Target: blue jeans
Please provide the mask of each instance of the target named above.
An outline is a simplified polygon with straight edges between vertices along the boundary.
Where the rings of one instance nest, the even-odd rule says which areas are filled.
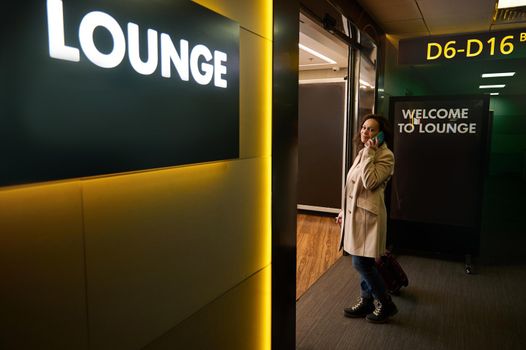
[[[371,298],[373,297],[380,300],[384,300],[388,297],[385,284],[376,267],[374,258],[358,256],[352,255],[352,261],[353,265],[359,273],[361,277],[361,296],[364,298]]]

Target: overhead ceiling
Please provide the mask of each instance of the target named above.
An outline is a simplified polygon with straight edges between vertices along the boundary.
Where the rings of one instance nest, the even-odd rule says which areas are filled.
[[[401,38],[458,33],[481,32],[522,27],[526,26],[526,21],[519,21],[512,23],[501,21],[494,22],[493,18],[496,13],[496,0],[356,0],[386,33]]]
[[[493,20],[496,13],[496,0],[356,0],[364,9],[389,36],[396,47],[399,39],[428,36],[479,32],[486,32],[519,28],[526,28],[526,22],[523,17],[513,23],[499,20]],[[438,91],[446,91],[457,94],[472,94],[483,92],[477,87],[481,84],[491,84],[506,83],[506,87],[499,91],[501,95],[510,94],[526,95],[526,59],[500,59],[496,60],[475,61],[470,63],[454,64],[450,63],[427,65],[412,65],[413,71]],[[482,79],[481,73],[502,72],[515,70],[516,74],[513,78],[504,78]]]

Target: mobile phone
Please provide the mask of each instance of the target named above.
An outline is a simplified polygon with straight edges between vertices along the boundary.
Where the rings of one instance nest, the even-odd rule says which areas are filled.
[[[384,141],[384,135],[383,131],[380,131],[376,136],[372,138],[373,142],[374,140],[378,140],[378,143],[379,145],[383,143]]]

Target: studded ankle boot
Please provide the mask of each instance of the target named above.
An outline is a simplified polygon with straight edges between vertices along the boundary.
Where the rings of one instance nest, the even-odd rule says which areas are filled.
[[[346,317],[355,318],[362,318],[372,312],[375,308],[372,298],[365,298],[361,297],[360,299],[359,297],[357,304],[349,308],[345,308],[344,310],[344,314]]]
[[[379,300],[375,300],[375,307],[374,311],[366,316],[366,320],[373,323],[383,323],[387,322],[389,318],[395,315],[398,311],[396,306],[388,295],[385,299]]]

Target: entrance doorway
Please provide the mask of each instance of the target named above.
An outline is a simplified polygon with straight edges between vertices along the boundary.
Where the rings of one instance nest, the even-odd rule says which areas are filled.
[[[346,169],[346,134],[349,112],[349,92],[350,87],[349,58],[350,50],[349,45],[327,31],[318,23],[301,13],[300,17],[299,52],[299,101],[298,134],[298,192],[296,300],[325,272],[342,256],[338,248],[339,228],[334,219],[341,207],[342,193]]]

